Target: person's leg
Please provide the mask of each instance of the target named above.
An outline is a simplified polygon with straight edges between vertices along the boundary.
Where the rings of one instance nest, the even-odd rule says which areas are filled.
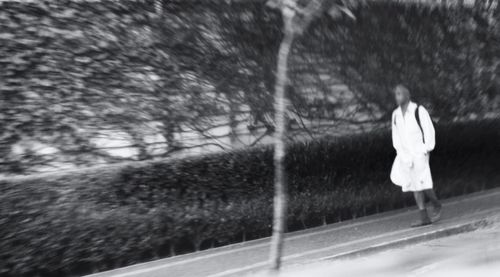
[[[413,227],[417,227],[431,224],[431,220],[430,220],[425,207],[425,199],[424,192],[420,191],[415,191],[414,193],[414,197],[416,201],[419,211],[420,220],[415,222],[410,225]]]
[[[429,199],[433,206],[431,217],[432,221],[435,222],[439,220],[441,216],[441,213],[442,205],[438,199],[433,189],[426,189],[428,190],[424,190],[424,192],[425,196]]]
[[[425,200],[424,193],[421,191],[415,191],[414,193],[414,197],[417,205],[420,211],[421,210],[425,209]]]
[[[424,193],[427,198],[428,198],[435,208],[440,208],[442,206],[436,195],[434,190],[432,189],[426,189],[428,190],[424,190]]]

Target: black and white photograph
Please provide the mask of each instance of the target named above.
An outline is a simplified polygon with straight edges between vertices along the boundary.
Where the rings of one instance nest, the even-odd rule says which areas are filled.
[[[0,277],[450,277],[500,277],[500,0],[0,0]]]

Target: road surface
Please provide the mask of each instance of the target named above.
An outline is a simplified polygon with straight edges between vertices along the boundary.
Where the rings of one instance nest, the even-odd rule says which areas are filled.
[[[491,226],[475,231],[425,242],[420,244],[407,246],[360,258],[330,262],[324,262],[307,265],[290,267],[283,272],[280,276],[295,277],[306,277],[313,276],[317,277],[346,276],[354,277],[377,276],[383,277],[401,276],[444,277],[451,276],[455,277],[468,276],[500,276],[500,224],[497,218],[495,223]]]

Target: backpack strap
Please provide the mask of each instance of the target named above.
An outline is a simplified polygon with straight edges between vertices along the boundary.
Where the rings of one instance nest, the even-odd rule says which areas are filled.
[[[425,145],[425,137],[423,129],[421,125],[421,123],[419,113],[420,105],[417,105],[417,108],[415,110],[415,117],[418,125],[421,131],[422,135],[423,142]]]

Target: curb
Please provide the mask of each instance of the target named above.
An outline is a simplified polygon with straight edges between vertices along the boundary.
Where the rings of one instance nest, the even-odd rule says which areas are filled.
[[[353,250],[347,252],[325,257],[315,260],[317,261],[331,261],[355,258],[358,258],[390,249],[403,247],[437,239],[474,231],[491,225],[494,221],[487,219],[481,219],[473,222],[465,223],[427,232],[409,237],[378,244]]]
[[[361,246],[356,249],[345,252],[301,262],[293,262],[284,264],[283,268],[291,268],[319,262],[329,262],[362,257],[388,250],[412,245],[437,239],[474,231],[489,226],[496,221],[488,217],[470,222],[457,224],[430,231],[425,232],[411,236],[369,246]],[[207,276],[210,277],[223,277],[236,276],[236,274],[249,277],[254,276],[259,276],[264,273],[264,277],[266,270],[262,268],[264,265],[260,264],[251,266],[247,269],[239,269],[222,272]]]

